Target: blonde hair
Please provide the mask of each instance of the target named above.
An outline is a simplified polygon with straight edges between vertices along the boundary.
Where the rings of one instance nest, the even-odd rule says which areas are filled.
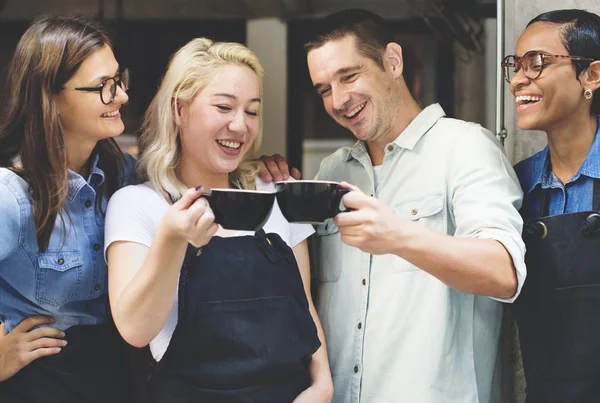
[[[174,200],[178,200],[188,188],[176,176],[176,169],[181,157],[181,143],[179,137],[179,123],[177,118],[178,102],[191,104],[200,91],[207,86],[219,67],[232,64],[249,67],[257,76],[259,84],[259,93],[262,100],[264,70],[256,55],[242,44],[227,42],[215,42],[206,38],[195,38],[177,51],[172,57],[158,91],[145,114],[140,139],[140,150],[141,156],[138,162],[138,171],[142,180],[149,180],[158,191],[166,192]],[[244,189],[255,189],[255,178],[258,170],[253,158],[262,143],[262,102],[259,107],[259,132],[253,144],[236,169],[228,175],[232,186]]]

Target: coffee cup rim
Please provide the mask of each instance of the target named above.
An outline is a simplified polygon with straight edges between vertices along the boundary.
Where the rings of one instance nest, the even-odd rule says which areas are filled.
[[[250,189],[246,189],[226,188],[212,188],[210,192],[205,194],[209,194],[214,191],[225,192],[240,192],[247,193],[266,194],[273,194],[276,192],[272,191],[254,190]]]
[[[303,183],[307,183],[326,184],[334,184],[338,186],[339,182],[332,181],[312,180],[288,180],[286,181],[278,181],[274,183],[277,184],[284,184]]]

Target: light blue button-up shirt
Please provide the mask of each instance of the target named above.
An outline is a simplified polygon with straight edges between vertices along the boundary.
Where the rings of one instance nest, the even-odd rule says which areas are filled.
[[[47,250],[40,253],[37,242],[31,200],[28,194],[28,184],[20,177],[8,169],[0,168],[0,319],[10,331],[25,318],[34,315],[46,315],[54,317],[55,321],[52,326],[64,330],[72,326],[104,323],[109,316],[107,293],[107,267],[103,257],[104,233],[104,215],[95,208],[96,191],[104,181],[104,173],[97,165],[97,157],[87,181],[74,171],[69,171],[68,191],[64,213],[64,229],[61,220],[57,218]],[[132,157],[126,156],[124,185],[135,182],[135,164]],[[103,200],[103,212],[106,208],[106,200]]]
[[[499,381],[501,372],[500,334],[504,304],[495,299],[463,293],[446,285],[433,276],[394,254],[373,255],[342,243],[337,228],[330,220],[317,228],[319,253],[316,279],[319,285],[317,307],[326,337],[335,390],[334,403],[503,403]],[[446,118],[440,105],[432,105],[421,112],[394,141],[386,145],[380,181],[375,189],[371,160],[364,142],[340,149],[322,162],[317,179],[350,182],[394,209],[397,214],[439,232],[457,237],[493,239],[503,244],[512,257],[518,282],[517,293],[505,302],[511,302],[517,297],[526,275],[524,260],[525,247],[521,238],[522,220],[518,212],[522,195],[516,175],[501,146],[492,133],[475,124]]]
[[[594,180],[600,178],[600,117],[598,123],[598,130],[589,152],[577,173],[564,184],[552,173],[548,147],[528,158],[518,163],[515,168],[525,195],[521,213],[525,221],[539,218],[541,189],[549,189],[548,201],[548,215],[557,215],[575,212],[588,211],[599,208],[599,206],[592,206]]]

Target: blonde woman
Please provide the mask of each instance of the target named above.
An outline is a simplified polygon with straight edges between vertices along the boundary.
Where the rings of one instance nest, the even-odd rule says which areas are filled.
[[[233,43],[217,43],[201,38],[189,42],[173,56],[159,90],[146,114],[140,141],[142,153],[138,168],[146,183],[125,188],[115,194],[109,204],[106,222],[106,252],[109,268],[109,295],[115,323],[125,340],[137,347],[148,346],[158,364],[151,381],[151,397],[156,402],[330,402],[332,394],[331,378],[321,326],[309,294],[310,272],[306,239],[313,231],[311,226],[288,224],[276,205],[264,229],[257,232],[223,230],[214,223],[214,215],[201,194],[215,188],[267,189],[271,186],[256,180],[256,168],[251,159],[261,142],[262,67],[254,54],[242,45]]]

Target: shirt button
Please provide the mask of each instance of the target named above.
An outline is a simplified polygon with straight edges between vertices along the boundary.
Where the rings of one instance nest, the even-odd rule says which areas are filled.
[[[388,145],[387,149],[388,149],[389,152],[392,152],[394,149],[393,145]]]
[[[359,322],[358,325],[358,326],[359,331],[362,327],[362,323]]]
[[[95,291],[99,291],[101,288],[100,284],[96,283],[95,285],[94,283],[94,289]]]
[[[366,285],[366,279],[362,279],[362,284],[365,285]]]
[[[96,251],[100,250],[100,245],[97,243],[96,242],[93,246],[93,249]]]
[[[86,200],[84,204],[86,208],[90,208],[92,204],[93,203],[89,200]]]
[[[59,265],[63,265],[64,263],[64,259],[60,258],[59,258],[57,262]]]
[[[357,373],[358,373],[358,366],[356,366],[358,365],[354,366],[354,372]]]
[[[411,211],[412,216],[413,215],[416,215],[418,213],[418,209],[413,208]]]

